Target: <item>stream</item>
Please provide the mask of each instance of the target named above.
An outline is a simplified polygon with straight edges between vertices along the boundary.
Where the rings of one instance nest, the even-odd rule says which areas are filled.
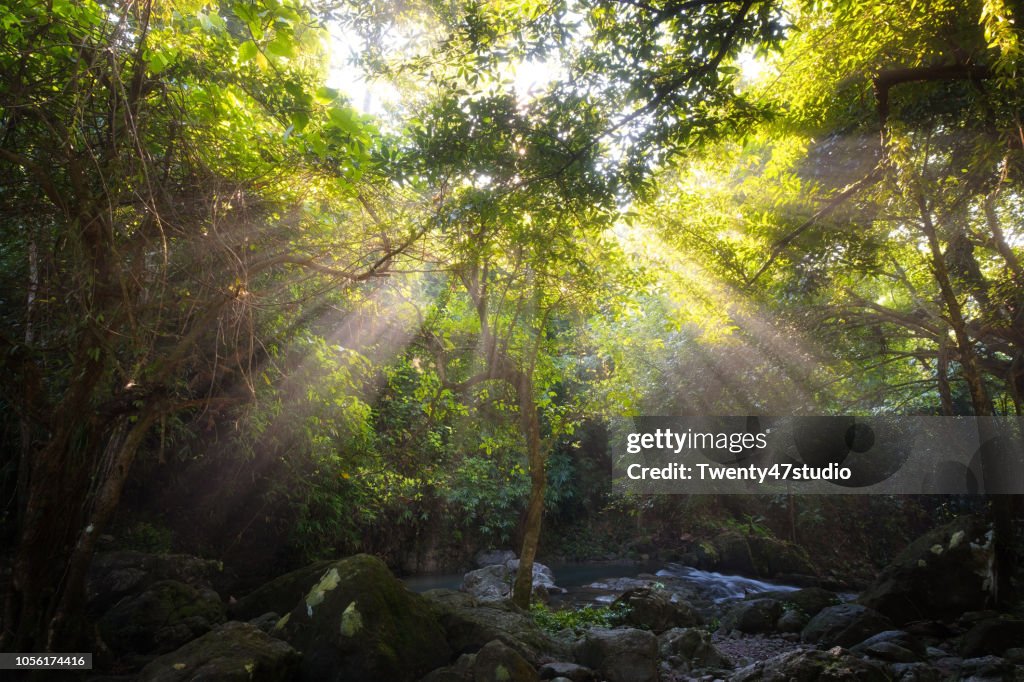
[[[629,563],[586,564],[567,564],[551,566],[556,584],[567,591],[561,595],[552,595],[552,605],[559,606],[598,604],[609,604],[627,589],[656,586],[673,593],[673,600],[680,599],[690,602],[699,609],[708,610],[728,601],[742,599],[749,595],[772,591],[796,591],[798,587],[773,583],[737,575],[731,575],[702,570],[677,564],[641,564]],[[411,590],[421,592],[437,588],[459,589],[463,578],[461,574],[432,574],[411,576],[403,580]]]

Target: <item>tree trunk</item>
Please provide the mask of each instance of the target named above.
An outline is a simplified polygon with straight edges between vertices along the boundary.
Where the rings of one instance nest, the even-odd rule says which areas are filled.
[[[521,429],[525,437],[527,448],[531,489],[524,525],[523,540],[520,552],[519,565],[512,591],[512,602],[522,608],[528,608],[532,592],[533,567],[541,532],[546,482],[545,459],[541,444],[539,416],[534,398],[532,378],[525,372],[520,372],[516,384]]]
[[[991,421],[996,412],[986,389],[976,353],[969,334],[961,306],[955,292],[931,214],[923,195],[919,190],[917,195],[924,231],[930,247],[934,272],[954,333],[959,353],[961,368],[970,393],[973,410],[976,420],[981,451],[985,453],[985,445],[997,435]],[[993,602],[997,607],[1009,604],[1012,599],[1012,586],[1011,579],[1014,563],[1013,542],[1013,496],[1006,494],[989,494],[990,508],[993,523],[994,569]],[[982,474],[988,492],[997,476],[992,472],[1000,469],[983,454],[982,459]]]

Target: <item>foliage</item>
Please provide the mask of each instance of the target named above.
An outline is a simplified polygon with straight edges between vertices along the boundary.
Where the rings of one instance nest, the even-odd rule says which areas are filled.
[[[206,504],[227,508],[241,494],[243,512],[224,512],[236,540],[263,522],[288,538],[290,552],[311,557],[363,549],[402,548],[440,536],[465,546],[523,541],[521,577],[528,580],[543,517],[559,522],[602,507],[640,527],[646,515],[699,515],[697,504],[593,493],[605,454],[585,439],[589,421],[634,414],[819,414],[823,412],[1021,413],[1024,391],[1021,58],[1019,7],[1003,0],[777,2],[770,0],[307,3],[303,0],[148,0],[133,3],[14,0],[0,7],[0,234],[2,459],[3,533],[17,544],[4,621],[19,624],[0,644],[19,651],[66,647],[88,629],[79,623],[85,574],[99,532],[110,523],[127,485],[147,492],[200,488],[191,477],[215,470]],[[360,113],[327,81],[333,77],[327,46],[341,32],[364,43],[355,58],[370,77],[391,82],[402,99],[377,118]],[[818,526],[827,505],[806,504],[790,531]],[[139,542],[162,546],[162,536],[139,525]],[[518,77],[531,70],[547,72],[527,90]],[[748,516],[745,529],[768,532],[764,520]]]
[[[544,630],[551,634],[556,634],[562,630],[570,629],[578,634],[583,630],[593,627],[614,627],[622,624],[631,609],[628,604],[622,603],[605,606],[596,606],[588,605],[555,610],[543,604],[535,602],[531,604],[530,611],[536,623]]]

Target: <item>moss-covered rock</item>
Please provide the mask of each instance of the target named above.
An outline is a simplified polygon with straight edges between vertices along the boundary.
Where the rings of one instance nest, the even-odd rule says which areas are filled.
[[[142,670],[138,679],[142,682],[181,682],[203,680],[222,682],[285,682],[291,680],[299,661],[299,655],[289,644],[265,634],[253,625],[236,622],[229,622],[172,652],[153,661]]]
[[[568,654],[564,647],[544,633],[538,626],[530,614],[508,603],[496,602],[478,602],[467,594],[450,590],[439,589],[427,592],[423,596],[429,600],[445,630],[447,640],[456,653],[475,653],[490,641],[498,640],[514,649],[533,664],[537,664],[544,654],[556,656]]]
[[[449,662],[451,654],[444,632],[428,602],[408,589],[392,575],[380,559],[367,555],[358,555],[331,564],[300,601],[275,626],[275,632],[302,652],[301,679],[323,682],[361,681],[368,680],[411,681]]]
[[[717,555],[717,566],[719,570],[751,576],[759,575],[746,538],[741,533],[734,531],[727,531],[715,537],[712,542]]]
[[[597,671],[609,682],[658,682],[658,640],[651,632],[635,629],[615,629],[593,628],[576,644],[574,652],[579,663]]]
[[[221,589],[229,581],[220,562],[182,554],[156,554],[133,551],[98,552],[90,565],[86,588],[90,612],[100,615],[124,597],[141,592],[158,582],[172,580],[200,589]]]
[[[676,627],[689,627],[703,624],[703,619],[693,606],[684,601],[672,601],[672,595],[664,590],[645,588],[635,588],[627,591],[615,600],[614,606],[620,608],[625,613],[624,624],[651,630],[657,634]]]
[[[229,612],[232,617],[241,620],[252,619],[269,612],[288,613],[311,589],[334,562],[329,560],[314,563],[281,576],[261,586],[235,602],[229,608]]]
[[[225,620],[225,609],[218,595],[211,590],[198,588],[176,581],[168,580],[155,583],[138,594],[124,598],[105,613],[98,622],[98,629],[106,645],[117,655],[134,654],[160,654],[172,651],[183,644],[204,634]]]
[[[840,603],[836,594],[822,588],[812,587],[791,591],[773,591],[757,594],[754,598],[771,598],[781,602],[786,610],[798,610],[809,618],[815,616],[823,609]]]
[[[675,628],[664,633],[658,637],[660,657],[669,663],[674,669],[688,672],[694,670],[704,668],[731,668],[732,664],[727,657],[718,650],[712,642],[711,635],[706,631],[696,628]]]
[[[763,536],[751,536],[748,540],[751,555],[758,575],[769,577],[784,575],[789,576],[813,576],[817,574],[817,570],[806,551],[800,546],[771,537]]]
[[[913,542],[881,573],[876,581],[863,592],[858,601],[884,614],[899,624],[917,620],[933,619],[942,620],[954,618],[965,612],[984,609],[992,581],[993,550],[990,529],[984,520],[976,517],[961,517],[948,524],[932,530]]]
[[[473,668],[474,682],[539,682],[537,671],[516,651],[498,640],[494,640],[485,645],[475,656]]]

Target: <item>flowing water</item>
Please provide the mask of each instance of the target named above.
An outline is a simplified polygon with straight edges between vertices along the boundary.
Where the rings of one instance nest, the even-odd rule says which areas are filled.
[[[608,563],[604,564],[576,564],[556,565],[551,567],[557,584],[567,590],[566,594],[557,598],[556,602],[565,604],[610,603],[627,589],[642,587],[661,587],[674,594],[674,599],[682,599],[701,604],[717,604],[768,591],[796,591],[797,587],[772,583],[742,576],[706,571],[677,564]],[[459,589],[463,574],[434,574],[407,577],[404,582],[413,590],[420,592],[436,588]]]

